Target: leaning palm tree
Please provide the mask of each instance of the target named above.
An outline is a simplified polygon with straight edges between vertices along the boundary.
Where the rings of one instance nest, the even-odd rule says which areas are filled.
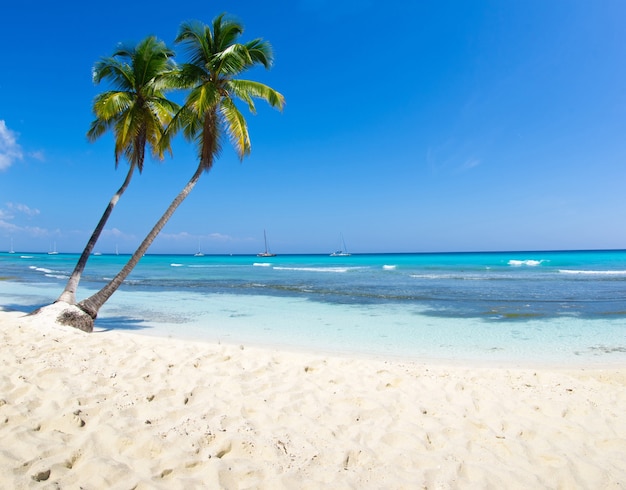
[[[96,119],[92,122],[87,135],[88,139],[93,142],[107,131],[112,130],[115,136],[115,166],[118,167],[119,161],[123,154],[130,165],[122,185],[111,199],[85,247],[62,293],[56,301],[72,304],[76,304],[76,292],[82,273],[100,235],[117,202],[128,186],[135,169],[142,173],[146,146],[148,145],[154,157],[162,159],[165,151],[170,151],[169,146],[164,146],[161,141],[165,126],[170,122],[173,115],[179,107],[164,96],[166,90],[174,88],[176,68],[173,58],[174,52],[154,36],[149,36],[135,46],[121,45],[111,57],[103,58],[95,64],[93,71],[93,79],[96,84],[106,79],[113,85],[114,90],[107,91],[94,98],[93,109]]]
[[[90,297],[78,303],[80,309],[94,319],[101,307],[119,287],[137,264],[177,208],[193,189],[202,174],[210,170],[221,149],[221,140],[227,135],[241,160],[250,153],[251,145],[246,121],[234,102],[236,98],[245,102],[251,112],[255,113],[254,99],[259,98],[282,111],[285,98],[277,91],[261,83],[235,78],[239,74],[259,64],[270,69],[272,62],[272,52],[270,44],[258,38],[245,44],[236,42],[243,31],[242,25],[220,14],[209,27],[197,22],[183,23],[176,41],[186,47],[190,60],[180,68],[180,86],[191,89],[183,106],[171,122],[164,143],[179,130],[183,131],[184,137],[196,143],[198,150],[199,164],[191,179],[173,201],[120,272],[102,289]],[[77,326],[71,317],[64,322]]]

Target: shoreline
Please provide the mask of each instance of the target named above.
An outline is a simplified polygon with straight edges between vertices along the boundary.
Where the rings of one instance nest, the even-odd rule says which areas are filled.
[[[459,362],[408,361],[172,339],[118,331],[85,333],[57,325],[46,317],[26,317],[20,312],[0,311],[1,358],[0,393],[0,432],[5,450],[0,451],[0,487],[27,488],[38,480],[64,488],[78,486],[140,488],[317,488],[330,485],[334,488],[482,488],[492,486],[511,488],[617,488],[626,478],[626,422],[621,415],[626,407],[626,366],[599,368],[483,366]]]
[[[385,362],[396,364],[407,364],[456,368],[544,370],[561,371],[570,371],[626,369],[626,359],[606,360],[597,360],[587,357],[574,360],[521,360],[483,359],[476,357],[454,357],[413,355],[401,353],[356,351],[286,344],[282,345],[267,341],[233,340],[213,340],[205,337],[183,336],[178,336],[160,331],[154,333],[146,332],[129,332],[115,331],[122,335],[128,335],[140,338],[149,338],[164,342],[175,341],[216,347],[223,346],[234,348],[254,349],[271,352],[280,352],[295,356],[330,357],[340,359],[348,359],[364,361]],[[93,334],[102,334],[114,331],[96,325]]]
[[[142,336],[220,344],[224,343],[323,355],[356,357],[437,364],[454,364],[492,367],[607,368],[626,366],[622,324],[615,320],[588,320],[564,317],[556,320],[530,320],[523,322],[487,323],[480,319],[467,318],[462,320],[420,316],[408,310],[390,308],[382,315],[366,306],[350,305],[339,307],[311,302],[301,298],[278,298],[256,295],[219,294],[207,296],[192,292],[133,292],[115,295],[102,309],[95,325],[95,329],[137,334]],[[5,304],[25,313],[51,302],[57,297],[59,286],[53,283],[6,283],[0,283],[0,292],[5,299]]]

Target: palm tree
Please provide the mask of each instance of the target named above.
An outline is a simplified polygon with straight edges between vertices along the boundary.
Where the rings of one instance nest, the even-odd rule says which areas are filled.
[[[172,116],[178,109],[177,105],[165,98],[164,92],[174,87],[175,64],[173,60],[174,52],[154,36],[149,36],[135,46],[120,45],[111,57],[103,58],[95,64],[93,71],[93,80],[97,84],[106,79],[116,88],[103,93],[94,98],[93,109],[96,119],[92,122],[87,135],[89,141],[93,142],[108,130],[113,130],[115,137],[115,165],[117,169],[122,154],[130,165],[123,184],[111,199],[85,247],[62,293],[57,300],[71,304],[76,304],[76,290],[88,259],[107,221],[119,199],[128,187],[135,169],[142,173],[146,146],[148,145],[154,157],[162,159],[165,151],[170,149],[161,144],[164,128],[170,121]]]
[[[284,104],[284,97],[272,88],[257,82],[234,78],[239,74],[260,64],[269,69],[272,63],[272,52],[270,44],[258,38],[245,44],[236,42],[244,29],[237,21],[226,19],[223,14],[215,18],[211,27],[198,22],[183,23],[176,41],[185,47],[189,56],[189,62],[180,68],[180,87],[191,88],[184,105],[171,122],[164,143],[181,128],[185,137],[198,145],[199,164],[191,179],[176,197],[122,270],[102,289],[76,305],[93,319],[97,316],[99,309],[119,287],[137,264],[176,209],[193,189],[201,175],[211,169],[215,159],[219,154],[223,137],[228,136],[241,160],[250,153],[251,147],[246,120],[235,104],[235,98],[244,101],[252,113],[256,113],[253,99],[259,98],[282,111]]]

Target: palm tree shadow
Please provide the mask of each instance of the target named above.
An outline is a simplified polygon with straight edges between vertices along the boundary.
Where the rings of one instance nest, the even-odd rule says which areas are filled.
[[[101,333],[118,330],[133,331],[137,331],[152,328],[154,328],[144,323],[144,320],[125,316],[113,316],[115,317],[97,318],[95,321],[94,329],[93,333]]]
[[[93,333],[102,333],[117,330],[136,331],[153,328],[140,319],[124,316],[112,316],[110,317],[97,318],[95,322],[95,328]],[[0,307],[0,311],[12,311],[24,313],[24,315],[28,315],[50,303],[44,303],[32,305],[16,304],[5,304]]]
[[[51,303],[44,303],[32,305],[28,305],[16,303],[14,304],[4,304],[0,307],[0,311],[15,312],[20,312],[25,314],[23,315],[28,315],[36,311],[41,308]]]

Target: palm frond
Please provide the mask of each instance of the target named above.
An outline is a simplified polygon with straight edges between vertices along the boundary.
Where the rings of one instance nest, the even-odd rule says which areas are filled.
[[[232,144],[241,160],[251,152],[251,144],[246,121],[244,117],[230,98],[224,98],[220,107],[220,112],[225,122],[225,128]]]
[[[218,73],[226,77],[238,74],[252,66],[252,61],[246,48],[241,44],[235,44],[228,47],[214,56],[213,59],[215,61],[214,68],[215,73]]]
[[[175,64],[173,60],[174,52],[166,46],[164,42],[160,41],[155,36],[150,36],[138,44],[132,59],[132,64],[134,69],[136,82],[138,86],[152,90],[156,81],[164,77],[167,73],[175,68]]]
[[[208,84],[203,84],[191,90],[185,103],[188,108],[200,118],[203,118],[203,115],[219,106],[221,94],[218,87],[214,84],[206,83]]]
[[[180,110],[180,106],[176,103],[162,96],[157,96],[148,101],[148,105],[150,110],[158,119],[162,126],[162,130],[169,124],[173,116]]]
[[[172,65],[157,76],[154,77],[152,81],[151,86],[154,92],[159,92],[161,93],[169,91],[182,89],[180,75],[180,71],[173,61],[167,65]]]
[[[269,105],[282,111],[285,101],[284,96],[270,87],[262,83],[248,80],[237,79],[230,80],[226,85],[228,91],[237,97],[247,102],[252,98],[257,98],[266,101]]]
[[[226,14],[221,14],[213,20],[213,37],[214,41],[213,46],[214,50],[213,53],[223,51],[231,45],[235,43],[238,38],[244,31],[243,26],[233,18],[229,17],[227,19]]]
[[[126,58],[127,60],[131,59],[136,51],[136,46],[132,45],[122,42],[118,43],[114,52],[112,56],[116,58]]]
[[[119,156],[123,154],[128,146],[132,143],[133,133],[132,115],[128,111],[118,117],[115,124],[115,144],[116,164]]]
[[[114,122],[112,119],[107,120],[99,118],[91,122],[87,135],[88,141],[93,142],[101,136],[110,129]]]
[[[111,119],[128,110],[132,105],[132,95],[127,92],[109,91],[101,94],[94,99],[93,110],[94,114],[98,117],[106,120]]]
[[[192,141],[196,140],[202,136],[202,127],[203,129],[202,119],[198,118],[194,113],[193,117],[190,117],[184,129],[184,136],[187,140]]]
[[[209,75],[204,67],[199,67],[195,64],[187,63],[181,66],[176,75],[177,79],[178,87],[183,88],[191,88],[207,81]]]
[[[253,64],[261,64],[268,69],[273,65],[273,51],[270,43],[259,38],[245,44],[245,45]]]
[[[118,60],[109,58],[110,59],[104,59],[94,65],[92,76],[95,84],[100,83],[103,79],[107,79],[110,85],[116,89],[122,91],[127,91],[132,90],[135,86],[135,78],[133,70],[131,66]]]
[[[183,46],[188,58],[188,63],[200,67],[205,66],[208,61],[212,51],[211,46],[212,40],[207,34],[205,25],[197,21],[182,23],[178,34],[174,42]]]

